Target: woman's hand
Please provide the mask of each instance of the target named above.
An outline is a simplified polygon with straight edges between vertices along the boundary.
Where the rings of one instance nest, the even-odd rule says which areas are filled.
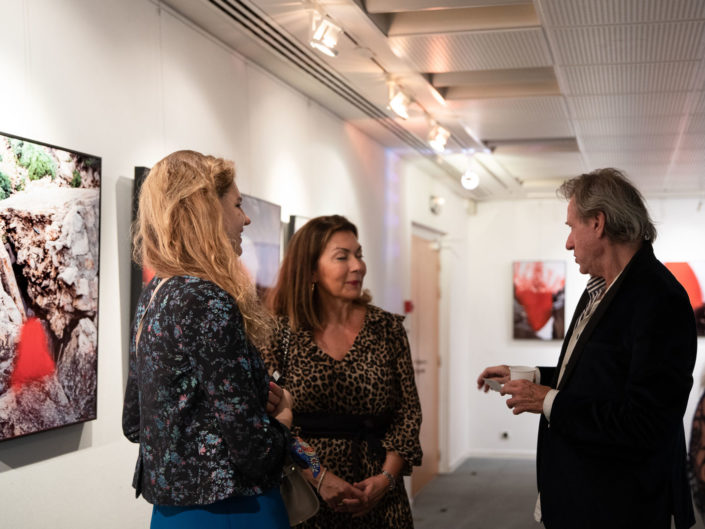
[[[360,482],[354,484],[354,487],[364,492],[368,499],[367,503],[364,509],[361,509],[356,512],[353,517],[358,517],[363,515],[370,511],[382,498],[389,490],[390,482],[388,478],[382,474],[377,474],[379,475],[372,476]]]
[[[270,382],[269,385],[268,397],[268,401],[266,405],[266,412],[269,414],[273,414],[277,408],[282,397],[283,393],[283,388],[279,386],[274,382]]]
[[[266,412],[290,429],[293,421],[293,414],[292,410],[293,402],[293,398],[287,389],[282,388],[273,382],[269,383],[268,401],[266,407]]]
[[[319,495],[329,506],[333,510],[337,512],[342,512],[355,513],[359,511],[367,505],[368,499],[366,493],[362,490],[353,486],[330,471],[327,471],[324,476],[318,488]]]

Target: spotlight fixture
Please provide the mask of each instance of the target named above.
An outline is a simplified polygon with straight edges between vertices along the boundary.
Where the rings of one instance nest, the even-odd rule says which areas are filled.
[[[429,208],[431,212],[435,215],[439,215],[441,213],[442,207],[445,203],[444,197],[432,195],[429,198]]]
[[[409,119],[408,107],[411,102],[409,98],[396,83],[390,82],[389,85],[389,103],[388,105],[391,110],[400,117],[404,119]]]
[[[429,134],[428,138],[428,142],[432,149],[438,153],[445,151],[445,146],[450,136],[450,132],[446,129],[438,124],[434,124]]]
[[[479,178],[478,174],[469,169],[461,176],[461,184],[465,189],[469,190],[473,190],[477,188],[479,184]]]
[[[313,14],[312,26],[312,30],[310,42],[310,46],[331,57],[337,56],[338,52],[336,48],[339,36],[342,31],[342,29],[325,16],[317,12]]]

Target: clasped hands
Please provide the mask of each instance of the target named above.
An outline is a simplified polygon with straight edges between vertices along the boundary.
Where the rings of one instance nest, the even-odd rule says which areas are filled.
[[[318,493],[334,512],[343,512],[350,513],[354,517],[362,516],[367,513],[375,506],[388,490],[390,481],[382,474],[369,477],[362,481],[351,484],[329,471],[325,475]]]
[[[550,387],[537,384],[528,380],[510,380],[510,370],[508,366],[503,365],[486,368],[480,375],[477,380],[477,388],[486,392],[490,389],[483,379],[487,378],[491,378],[496,380],[503,385],[500,392],[503,396],[508,395],[512,396],[506,402],[507,406],[511,409],[515,415],[525,412],[541,414],[543,410],[543,403],[546,395],[551,388]]]
[[[351,484],[337,476],[331,472],[327,472],[317,488],[320,495],[333,511],[350,513],[355,517],[362,516],[372,509],[388,490],[389,482],[387,478],[381,474],[369,477],[363,481]],[[266,412],[287,426],[291,428],[293,399],[288,391],[274,383],[270,381]]]

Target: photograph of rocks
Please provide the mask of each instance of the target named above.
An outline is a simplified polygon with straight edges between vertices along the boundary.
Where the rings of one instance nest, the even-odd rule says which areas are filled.
[[[101,158],[6,134],[0,133],[0,353],[0,441],[59,427],[95,419],[97,398],[97,371]]]
[[[242,234],[242,252],[241,259],[256,286],[259,296],[264,299],[268,290],[275,285],[280,261],[282,228],[281,223],[281,206],[243,193],[242,209],[252,221],[245,227]]]
[[[130,329],[131,329],[140,294],[143,288],[154,276],[154,272],[148,267],[143,267],[131,259],[131,279],[130,302]],[[149,173],[150,168],[141,166],[134,168],[134,177],[132,197],[132,211],[131,222],[134,223],[137,215],[139,200],[139,195],[142,184]],[[131,243],[131,255],[134,248]]]

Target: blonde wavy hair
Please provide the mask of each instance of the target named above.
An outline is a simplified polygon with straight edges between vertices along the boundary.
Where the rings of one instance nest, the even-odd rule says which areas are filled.
[[[257,346],[265,345],[272,327],[271,319],[258,298],[254,287],[226,233],[218,201],[234,183],[235,171],[233,162],[187,150],[172,153],[154,165],[141,187],[136,220],[132,228],[133,238],[133,258],[136,263],[150,268],[161,278],[183,275],[195,276],[212,282],[233,296],[243,317],[246,335]]]

